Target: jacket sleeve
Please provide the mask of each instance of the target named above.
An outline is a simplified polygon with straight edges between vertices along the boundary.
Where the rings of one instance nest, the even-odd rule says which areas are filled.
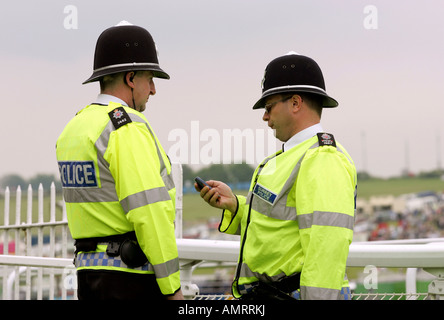
[[[115,180],[116,190],[119,200],[126,214],[127,218],[133,226],[140,246],[153,267],[160,290],[165,295],[172,295],[180,288],[179,261],[174,229],[175,211],[174,200],[170,195],[160,175],[160,164],[155,139],[147,129],[145,123],[137,122],[132,122],[116,130],[111,134],[105,158],[109,163],[110,170]]]
[[[344,279],[349,246],[352,240],[354,219],[355,201],[356,173],[354,166],[343,153],[337,151],[335,147],[325,146],[310,150],[306,155],[301,165],[296,187],[297,218],[299,225],[302,249],[304,254],[304,259],[301,277],[301,299],[339,299],[342,286],[347,284]]]
[[[231,211],[227,210],[223,210],[222,215],[221,221],[219,227],[219,232],[235,235],[241,235],[241,221],[245,211],[247,207],[246,204],[246,196],[236,195],[237,203],[238,204],[236,212],[232,213]]]

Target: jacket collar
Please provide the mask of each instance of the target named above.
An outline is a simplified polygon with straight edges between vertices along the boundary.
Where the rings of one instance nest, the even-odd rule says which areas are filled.
[[[284,143],[282,147],[283,147],[283,152],[287,151],[297,145],[308,139],[309,139],[315,135],[320,132],[323,132],[323,129],[320,123],[318,123],[301,131],[297,133]]]

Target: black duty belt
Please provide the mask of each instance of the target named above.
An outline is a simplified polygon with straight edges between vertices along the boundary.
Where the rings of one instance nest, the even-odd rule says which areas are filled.
[[[97,247],[98,243],[105,242],[122,242],[128,239],[132,240],[137,241],[137,239],[134,231],[132,231],[127,233],[103,237],[84,238],[80,239],[75,239],[74,242],[76,249],[75,253],[82,251],[88,252],[91,251],[95,251]]]
[[[244,300],[288,300],[295,301],[295,297],[292,297],[292,293],[300,288],[300,272],[295,274],[281,279],[277,281],[271,282],[266,282],[260,281],[251,284],[251,290],[249,293],[242,295],[241,299]]]
[[[107,245],[106,254],[111,257],[115,257],[119,256],[126,265],[131,268],[137,268],[147,263],[148,259],[140,247],[137,241],[137,238],[134,231],[123,234],[101,237],[76,239],[74,244],[76,248],[75,253],[76,254],[81,251],[86,252],[96,251],[98,243]]]

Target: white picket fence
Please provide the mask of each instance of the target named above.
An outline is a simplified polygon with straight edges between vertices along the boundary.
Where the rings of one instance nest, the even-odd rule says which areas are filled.
[[[36,299],[76,299],[76,274],[72,263],[73,257],[73,242],[68,229],[65,207],[60,195],[57,199],[54,183],[49,190],[50,196],[45,198],[42,184],[38,188],[36,198],[30,185],[25,196],[19,186],[15,192],[15,211],[11,212],[14,206],[14,196],[8,187],[4,193],[4,204],[3,225],[0,225],[0,243],[3,242],[3,251],[0,257],[1,296],[3,300]],[[406,293],[402,294],[387,293],[382,296],[370,292],[365,294],[354,295],[354,299],[381,299],[388,295],[392,299],[406,298],[415,299],[427,297],[433,299],[444,299],[444,238],[385,242],[354,243],[351,245],[347,265],[351,267],[365,267],[371,265],[382,267],[407,268],[406,277]],[[180,262],[182,289],[187,299],[219,299],[228,297],[200,295],[198,286],[193,283],[193,271],[197,268],[209,263],[219,266],[233,266],[237,261],[239,249],[239,241],[182,239],[182,167],[176,163],[173,167],[173,175],[176,186],[176,235]],[[436,276],[430,283],[428,293],[416,294],[416,273],[420,268]],[[22,209],[22,203],[27,206]]]
[[[50,299],[60,298],[65,299],[70,295],[76,294],[69,286],[61,285],[61,280],[65,280],[67,273],[73,274],[75,272],[71,262],[73,253],[73,243],[68,229],[65,206],[62,200],[57,201],[54,183],[51,184],[49,201],[44,202],[44,190],[41,183],[37,191],[37,201],[35,201],[32,187],[29,185],[26,195],[26,201],[24,201],[20,185],[15,192],[15,220],[11,223],[11,199],[11,192],[7,186],[4,195],[4,204],[3,223],[0,227],[3,253],[0,257],[0,264],[4,265],[0,271],[0,275],[2,279],[2,299],[43,299],[44,295]],[[57,262],[58,266],[50,269],[45,266],[51,266],[51,262]],[[22,202],[26,204],[26,209],[22,207]],[[33,214],[37,211],[37,217]]]

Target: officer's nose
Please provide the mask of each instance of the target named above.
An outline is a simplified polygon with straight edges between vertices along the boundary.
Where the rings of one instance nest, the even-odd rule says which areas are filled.
[[[266,110],[266,108],[263,115],[263,121],[268,121],[270,119],[269,114]]]
[[[153,80],[151,80],[150,87],[150,95],[154,95],[156,94],[156,90],[155,85]]]

